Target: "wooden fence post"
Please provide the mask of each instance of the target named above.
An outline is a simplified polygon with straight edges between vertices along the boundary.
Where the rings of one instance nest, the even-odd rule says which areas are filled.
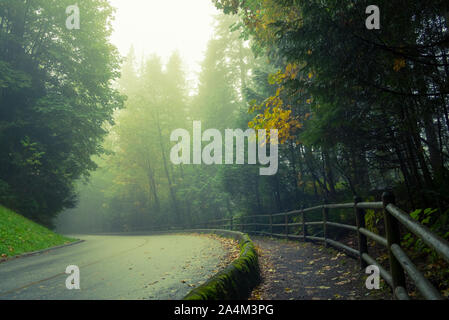
[[[301,209],[302,222],[303,236],[303,241],[306,242],[307,240],[307,233],[306,216],[304,210],[304,206],[302,206]]]
[[[393,194],[389,192],[385,192],[382,197],[382,199],[384,210],[384,219],[388,249],[389,258],[390,266],[390,271],[392,276],[393,286],[393,296],[395,293],[397,287],[401,287],[406,288],[406,286],[404,270],[401,265],[392,252],[391,247],[394,244],[400,245],[400,231],[398,221],[390,214],[386,208],[390,204],[395,204],[395,198]]]
[[[361,202],[361,198],[356,196],[355,198],[354,196],[354,209],[356,220],[358,238],[359,258],[360,265],[361,269],[365,269],[367,266],[367,264],[363,259],[362,255],[365,253],[367,254],[368,252],[367,237],[363,234],[360,232],[360,228],[365,228],[365,211],[362,209],[357,208],[357,203]]]
[[[328,234],[327,223],[329,210],[330,209],[326,208],[327,201],[324,201],[323,210],[323,231],[324,243],[324,247],[327,248],[328,246],[327,242]]]
[[[269,221],[270,225],[270,237],[273,237],[273,220],[272,213],[270,213]]]
[[[230,220],[230,231],[234,230],[233,229],[233,217],[231,217]]]
[[[284,216],[285,218],[285,232],[286,238],[288,241],[289,237],[289,228],[288,224],[289,224],[288,220],[289,220],[287,213],[286,212]]]

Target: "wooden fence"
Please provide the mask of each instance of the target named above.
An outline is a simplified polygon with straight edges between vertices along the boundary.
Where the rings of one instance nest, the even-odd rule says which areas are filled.
[[[363,269],[368,265],[374,265],[379,268],[381,277],[391,286],[395,298],[402,300],[410,299],[406,289],[406,272],[424,298],[431,300],[438,300],[443,299],[440,293],[424,276],[412,262],[401,246],[400,231],[400,224],[419,238],[428,246],[436,251],[449,264],[449,243],[431,231],[423,225],[414,220],[405,212],[396,206],[394,196],[389,193],[385,193],[382,198],[383,202],[361,202],[357,197],[353,203],[335,204],[324,204],[319,206],[282,213],[250,216],[210,221],[206,223],[197,224],[189,227],[208,229],[217,229],[236,230],[248,233],[273,237],[279,237],[304,241],[318,241],[343,251],[354,257],[358,258]],[[383,211],[385,227],[385,237],[369,231],[365,226],[365,209],[379,210]],[[358,248],[356,249],[329,238],[329,228],[341,228],[356,232],[358,237]],[[368,253],[368,238],[387,248],[389,260],[389,272]],[[353,210],[355,217],[356,225],[348,225],[329,221],[330,210],[347,209]],[[322,221],[307,221],[308,214],[315,211],[321,211]],[[309,234],[309,226],[322,226],[322,237]],[[300,228],[303,234],[297,235],[289,232],[292,227]],[[301,216],[300,223],[290,223],[290,217]],[[274,223],[274,219],[283,218],[283,223]],[[263,224],[259,220],[264,219]]]

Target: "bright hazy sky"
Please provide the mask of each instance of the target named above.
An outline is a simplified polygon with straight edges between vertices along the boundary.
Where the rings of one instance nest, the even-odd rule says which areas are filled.
[[[193,81],[192,85],[195,84],[200,67],[199,65],[203,59],[207,44],[213,33],[213,15],[219,13],[210,0],[108,0],[117,9],[113,26],[115,30],[111,40],[118,48],[122,55],[126,55],[133,44],[137,55],[139,59],[143,53],[146,57],[154,52],[161,57],[165,63],[173,51],[178,50],[182,56],[188,79]]]

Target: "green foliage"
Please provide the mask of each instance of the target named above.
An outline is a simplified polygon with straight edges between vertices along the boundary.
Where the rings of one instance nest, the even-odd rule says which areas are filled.
[[[113,124],[112,111],[122,106],[122,98],[110,83],[118,77],[119,57],[117,51],[108,41],[111,34],[110,21],[113,10],[107,2],[102,0],[83,1],[79,4],[85,22],[80,30],[69,30],[65,28],[65,8],[73,3],[67,0],[55,1],[51,0],[25,1],[5,0],[0,3],[0,148],[0,177],[1,185],[0,202],[34,220],[50,226],[53,217],[62,210],[75,205],[74,181],[87,175],[97,167],[90,156],[102,154],[101,142],[106,133],[104,122]]]
[[[402,245],[409,250],[410,254],[417,260],[424,264],[423,268],[426,276],[442,290],[444,290],[444,294],[447,296],[449,292],[448,290],[449,284],[448,278],[449,274],[449,269],[447,268],[447,264],[439,255],[436,251],[428,247],[421,239],[410,233],[407,233],[402,240]],[[410,215],[413,219],[430,228],[430,230],[439,235],[444,239],[449,240],[449,232],[447,232],[447,218],[448,212],[440,215],[438,209],[427,208],[423,210],[420,209],[413,211]]]
[[[427,226],[434,232],[447,239],[449,235],[446,228],[442,228],[441,221],[446,219],[447,213],[442,215],[435,215],[438,213],[438,209],[427,208],[423,210],[418,209],[410,213],[410,216],[421,224]],[[414,237],[411,233],[407,233],[403,239],[403,243],[406,247],[411,248],[416,252],[424,253],[432,255],[431,259],[434,261],[439,259],[438,255],[432,250],[419,238]]]
[[[379,226],[383,224],[383,212],[376,210],[371,210],[367,209],[365,214],[365,218],[366,224],[367,229],[377,234],[381,234],[379,232]]]

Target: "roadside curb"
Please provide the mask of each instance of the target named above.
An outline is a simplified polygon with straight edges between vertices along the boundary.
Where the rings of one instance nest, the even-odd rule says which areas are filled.
[[[224,237],[231,238],[239,241],[240,251],[240,257],[223,270],[215,275],[202,285],[192,290],[189,294],[185,296],[183,300],[240,300],[247,299],[250,295],[253,289],[259,284],[261,279],[258,261],[258,257],[254,244],[248,235],[243,233],[223,230],[207,230],[201,229],[199,230],[186,230],[183,232],[194,232],[204,234],[216,234]]]
[[[3,263],[18,259],[41,254],[50,251],[75,245],[85,242],[85,240],[79,240],[74,242],[45,249],[37,251],[25,253],[20,255],[6,258],[2,258],[0,259],[0,263]]]

